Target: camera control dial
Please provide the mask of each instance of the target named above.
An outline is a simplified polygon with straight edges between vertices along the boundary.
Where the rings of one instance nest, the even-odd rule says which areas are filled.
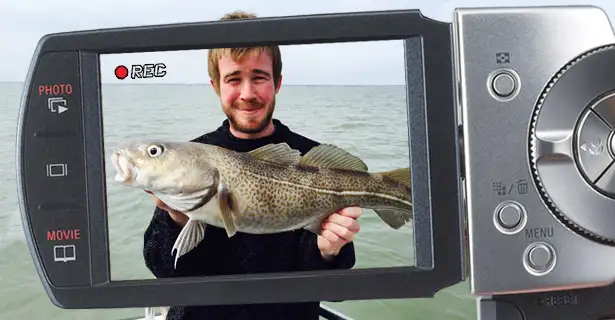
[[[551,79],[542,92],[532,114],[529,137],[529,155],[532,174],[542,198],[553,214],[567,226],[590,239],[604,243],[615,244],[615,49],[615,45],[609,45],[588,51],[580,55],[567,64]]]

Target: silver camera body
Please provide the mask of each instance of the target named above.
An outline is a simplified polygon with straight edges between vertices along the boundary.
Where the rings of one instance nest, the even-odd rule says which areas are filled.
[[[455,11],[455,61],[458,84],[459,121],[463,132],[464,189],[468,222],[472,293],[481,296],[566,290],[605,286],[611,284],[615,278],[615,221],[615,36],[607,14],[599,8],[588,6],[460,9]]]

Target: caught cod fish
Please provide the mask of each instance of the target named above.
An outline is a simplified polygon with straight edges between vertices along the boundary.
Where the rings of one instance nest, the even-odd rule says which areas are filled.
[[[412,214],[410,169],[405,168],[384,172],[370,173],[363,161],[340,148],[329,144],[319,145],[302,156],[298,150],[291,149],[287,143],[270,144],[248,152],[238,152],[217,146],[193,142],[143,141],[128,144],[115,149],[110,159],[116,171],[115,180],[124,185],[144,190],[154,195],[172,209],[185,213],[190,218],[177,238],[171,253],[177,252],[175,261],[198,245],[203,240],[206,224],[225,229],[230,238],[237,232],[257,234],[276,233],[304,228],[317,234],[321,232],[322,221],[332,213],[345,207],[356,206],[373,209],[384,222],[394,229],[398,229],[411,219]]]

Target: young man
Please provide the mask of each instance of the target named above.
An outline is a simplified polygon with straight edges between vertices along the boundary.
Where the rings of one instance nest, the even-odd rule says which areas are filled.
[[[156,208],[151,222],[144,236],[144,255],[147,266],[156,277],[208,276],[226,274],[248,274],[252,273],[353,268],[355,261],[353,238],[359,231],[358,219],[361,214],[361,208],[348,208],[331,214],[324,224],[322,233],[317,235],[305,230],[300,230],[267,235],[255,235],[238,233],[229,239],[223,229],[211,226],[207,227],[203,241],[193,250],[180,258],[175,269],[171,249],[187,218],[185,214],[171,210],[155,197]],[[219,97],[227,118],[218,129],[193,140],[197,142],[213,144],[241,152],[247,152],[267,144],[285,142],[304,154],[319,143],[293,132],[279,120],[273,118],[275,99],[282,82],[282,64],[280,51],[277,46],[258,48],[217,49],[209,51],[209,72],[212,86]],[[310,303],[216,306],[170,307],[167,319],[318,319],[319,301]],[[223,17],[222,20],[254,18],[256,16],[240,12],[234,12]]]

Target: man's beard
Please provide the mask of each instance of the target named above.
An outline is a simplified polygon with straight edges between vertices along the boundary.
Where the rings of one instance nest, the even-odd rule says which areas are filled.
[[[233,104],[230,108],[223,108],[226,115],[229,120],[230,125],[236,130],[243,133],[250,134],[258,133],[264,130],[267,126],[271,120],[273,116],[273,112],[275,108],[275,97],[269,106],[263,106],[262,104],[255,101],[249,103],[252,107],[265,108],[267,113],[263,119],[255,127],[250,124],[246,124],[244,125],[238,121],[236,115],[231,111],[239,111],[237,104]]]

